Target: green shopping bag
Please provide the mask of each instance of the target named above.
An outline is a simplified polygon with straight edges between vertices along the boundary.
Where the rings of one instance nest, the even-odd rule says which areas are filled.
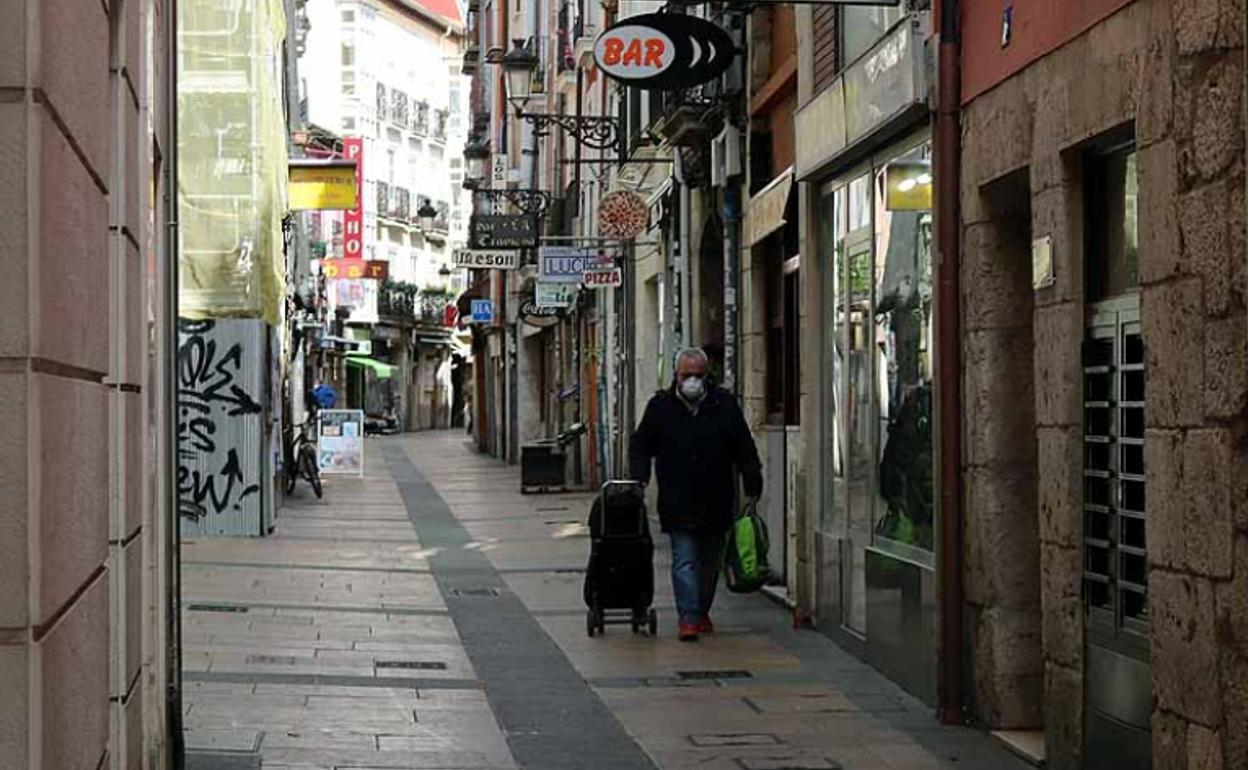
[[[769,538],[766,524],[757,512],[757,501],[749,501],[734,522],[730,531],[724,559],[724,574],[729,590],[736,593],[747,593],[756,591],[768,582],[771,576],[768,560]]]

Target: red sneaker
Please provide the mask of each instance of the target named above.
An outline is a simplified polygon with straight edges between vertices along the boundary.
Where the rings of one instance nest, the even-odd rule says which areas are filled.
[[[697,630],[699,634],[711,634],[714,630],[713,624],[708,614],[697,626]]]
[[[694,642],[698,640],[698,625],[692,624],[680,624],[678,627],[678,639],[683,642]]]

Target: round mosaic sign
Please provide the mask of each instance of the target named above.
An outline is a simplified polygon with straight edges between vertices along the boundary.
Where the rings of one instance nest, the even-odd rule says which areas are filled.
[[[608,194],[602,198],[599,205],[600,219],[600,234],[606,237],[624,239],[632,239],[642,234],[647,228],[649,211],[646,201],[638,194],[630,191],[620,190]]]

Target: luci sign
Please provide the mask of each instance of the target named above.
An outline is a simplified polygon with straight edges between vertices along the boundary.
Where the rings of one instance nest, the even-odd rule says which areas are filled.
[[[673,90],[691,87],[714,79],[728,69],[737,52],[730,34],[716,24],[697,17],[679,14],[645,14],[627,18],[604,31],[595,42],[594,53],[596,64],[608,77],[637,88],[660,90]]]

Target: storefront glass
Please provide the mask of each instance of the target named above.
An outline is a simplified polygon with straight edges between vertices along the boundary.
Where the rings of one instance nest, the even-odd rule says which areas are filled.
[[[851,630],[862,632],[865,626],[865,549],[883,551],[930,568],[933,563],[934,493],[933,425],[931,145],[925,141],[879,157],[872,164],[825,187],[820,200],[820,248],[826,261],[825,291],[832,321],[824,348],[826,372],[825,479],[828,499],[822,521],[826,533],[841,541],[841,622]]]

